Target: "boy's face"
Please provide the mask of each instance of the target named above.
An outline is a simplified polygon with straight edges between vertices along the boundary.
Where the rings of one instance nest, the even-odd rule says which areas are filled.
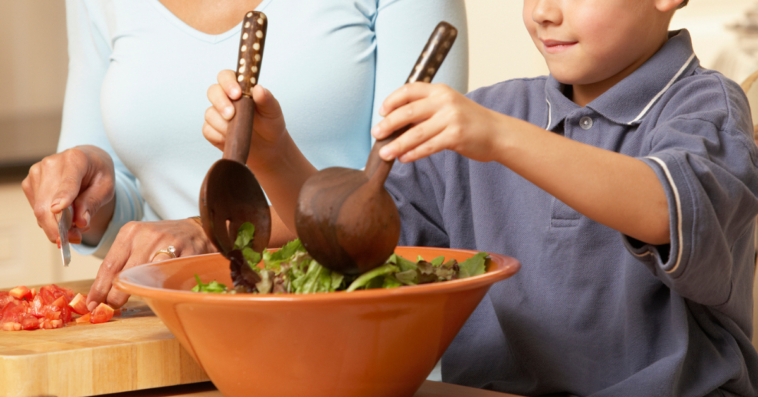
[[[618,79],[613,84],[624,78],[654,54],[666,40],[669,21],[677,5],[682,0],[524,0],[523,20],[536,46],[542,54],[553,77],[563,84],[578,85],[589,85]]]

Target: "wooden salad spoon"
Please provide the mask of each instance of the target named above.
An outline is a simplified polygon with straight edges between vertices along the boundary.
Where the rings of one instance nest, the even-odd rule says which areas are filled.
[[[252,91],[258,80],[267,28],[267,16],[261,12],[251,11],[246,14],[243,21],[236,75],[243,95],[234,102],[235,114],[230,121],[222,159],[213,164],[206,175],[201,188],[199,203],[201,219],[204,231],[215,246],[225,257],[230,258],[240,225],[246,222],[252,223],[255,227],[252,249],[260,254],[268,246],[271,230],[271,216],[269,206],[262,190],[257,180],[245,164],[249,153],[255,107],[252,97]]]
[[[384,188],[384,183],[395,161],[383,161],[378,154],[380,149],[411,127],[406,126],[385,139],[376,141],[369,155],[364,171],[339,167],[333,167],[322,170],[308,178],[300,191],[296,209],[295,220],[297,233],[308,253],[318,262],[331,270],[350,275],[363,273],[384,263],[393,252],[399,239],[401,225],[398,210],[392,198]],[[447,22],[440,22],[433,32],[406,82],[411,83],[419,81],[430,82],[441,65],[457,36],[457,30]]]

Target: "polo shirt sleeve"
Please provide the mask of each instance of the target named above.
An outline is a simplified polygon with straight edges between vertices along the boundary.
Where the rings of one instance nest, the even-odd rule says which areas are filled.
[[[678,294],[700,304],[715,306],[727,303],[732,295],[732,282],[738,273],[744,271],[743,263],[752,263],[754,252],[755,215],[758,211],[758,173],[757,150],[752,138],[752,127],[747,102],[739,86],[717,75],[712,75],[694,84],[685,84],[669,97],[649,134],[649,152],[641,157],[656,173],[666,192],[670,217],[670,244],[665,246],[651,246],[625,236],[625,243],[629,251],[650,267],[653,273]]]
[[[438,153],[429,158],[425,158],[409,163],[401,163],[397,160],[384,186],[396,202],[402,225],[399,245],[410,246],[450,247],[450,240],[445,230],[442,212],[442,200],[444,196],[444,180],[438,168],[434,163],[432,158],[441,158],[444,153]]]
[[[100,111],[100,94],[102,84],[109,66],[111,50],[108,38],[107,9],[109,2],[95,1],[67,0],[66,5],[69,63],[69,69],[63,111],[61,132],[58,145],[58,152],[80,145],[94,145],[106,151],[113,159],[115,170],[115,196],[116,204],[113,217],[103,237],[97,246],[89,246],[82,244],[73,244],[74,249],[81,254],[104,257],[122,226],[129,221],[142,219],[142,201],[135,178],[117,156],[110,143],[106,134]]]

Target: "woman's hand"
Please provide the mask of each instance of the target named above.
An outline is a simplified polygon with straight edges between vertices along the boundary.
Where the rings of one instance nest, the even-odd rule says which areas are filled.
[[[200,225],[191,219],[150,222],[130,222],[122,227],[108,253],[100,267],[94,283],[88,295],[87,304],[89,311],[95,308],[99,303],[104,302],[116,308],[125,304],[129,295],[112,288],[112,282],[118,273],[129,268],[156,261],[171,259],[168,254],[158,252],[173,245],[177,257],[208,253],[216,251]]]
[[[38,224],[43,230],[51,242],[59,242],[57,216],[63,209],[73,204],[73,227],[69,234],[69,240],[75,243],[86,242],[95,246],[102,236],[113,214],[115,189],[115,178],[113,161],[108,153],[95,146],[86,145],[76,147],[47,157],[32,166],[27,177],[22,181],[22,188],[35,214]]]
[[[409,124],[414,126],[381,149],[380,156],[387,161],[396,158],[403,162],[414,161],[446,149],[453,150],[466,157],[483,162],[498,160],[498,140],[504,138],[508,130],[508,117],[479,105],[446,85],[440,84],[414,83],[405,85],[387,97],[379,111],[380,115],[385,116],[372,130],[372,135],[377,139],[384,139],[396,130]]]
[[[266,160],[276,155],[278,147],[282,145],[282,138],[287,135],[285,123],[281,108],[278,102],[269,91],[257,84],[253,90],[253,99],[255,103],[255,111],[248,164],[252,168],[266,163]],[[233,118],[235,110],[232,101],[241,98],[241,89],[235,77],[235,72],[231,70],[224,70],[218,74],[218,83],[211,86],[208,90],[207,96],[212,105],[206,110],[203,128],[203,134],[208,141],[223,152],[229,121]]]

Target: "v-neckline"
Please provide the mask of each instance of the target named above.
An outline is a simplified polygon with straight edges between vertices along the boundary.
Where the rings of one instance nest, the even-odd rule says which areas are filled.
[[[182,31],[196,39],[210,43],[218,43],[236,35],[240,32],[242,21],[227,31],[216,35],[202,32],[189,25],[178,17],[158,0],[149,0],[150,3],[170,22]],[[261,11],[274,0],[264,0],[253,10],[257,11]]]

